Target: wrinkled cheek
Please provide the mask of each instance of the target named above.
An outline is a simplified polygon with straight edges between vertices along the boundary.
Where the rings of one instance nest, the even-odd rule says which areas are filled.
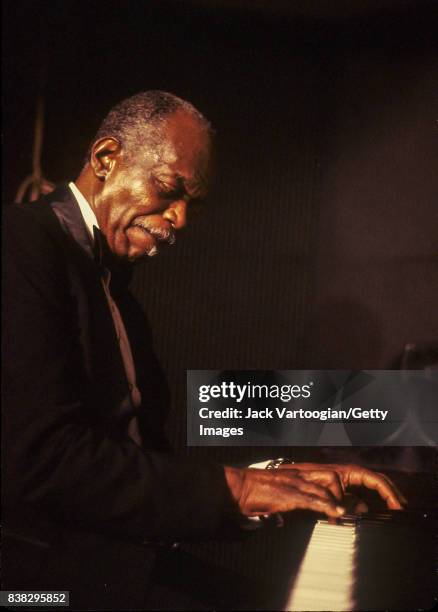
[[[108,219],[107,218],[106,237],[110,248],[117,256],[127,256],[128,241],[125,232],[123,215],[125,211],[124,207],[117,205],[110,208]]]

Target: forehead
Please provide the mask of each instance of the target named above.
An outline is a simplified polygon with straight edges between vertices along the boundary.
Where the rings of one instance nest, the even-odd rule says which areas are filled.
[[[201,125],[197,119],[188,113],[182,111],[178,111],[167,118],[163,125],[163,138],[157,167],[166,167],[168,171],[174,172],[189,182],[203,178],[207,175],[210,158],[210,137],[205,127]]]

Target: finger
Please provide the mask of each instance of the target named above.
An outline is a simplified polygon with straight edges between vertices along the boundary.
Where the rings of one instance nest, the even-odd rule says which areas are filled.
[[[363,514],[368,513],[369,509],[368,505],[360,499],[355,505],[353,509],[353,514]]]
[[[275,472],[271,477],[271,483],[277,486],[285,487],[287,494],[290,492],[301,491],[327,499],[334,502],[335,501],[335,497],[327,486],[323,486],[301,477],[301,473],[295,470],[290,470],[286,473]]]
[[[332,494],[337,500],[341,500],[344,494],[342,482],[338,474],[331,470],[308,470],[304,471],[300,471],[299,476],[307,481],[314,482],[323,485],[330,490]]]
[[[349,484],[352,485],[364,486],[370,489],[375,490],[386,503],[389,509],[399,510],[403,508],[402,500],[398,497],[396,489],[382,474],[363,469],[364,468],[353,468],[349,474]]]
[[[397,496],[398,499],[402,504],[404,506],[408,505],[408,501],[395,484],[386,474],[380,473],[380,476],[385,479],[388,484],[393,490]]]
[[[346,494],[343,500],[343,504],[346,508],[347,514],[353,514],[364,513],[368,512],[368,507],[365,502],[356,496],[350,493],[346,493]]]
[[[337,499],[332,493],[329,488],[313,483],[301,478],[294,479],[293,487],[301,492],[303,492],[320,497],[326,500],[330,500],[331,502],[336,503]]]
[[[364,486],[376,490],[385,501],[390,509],[400,509],[407,504],[407,500],[401,493],[390,479],[385,474],[376,473],[354,465],[345,465],[327,464],[323,467],[334,471],[338,474],[342,486],[344,490],[352,485]],[[321,465],[309,463],[303,463],[301,464],[294,464],[294,468],[298,469],[300,474],[307,473],[322,467]]]
[[[336,518],[342,516],[345,512],[345,508],[335,503],[317,496],[305,493],[297,493],[294,497],[294,509],[304,509],[326,514],[327,516]]]

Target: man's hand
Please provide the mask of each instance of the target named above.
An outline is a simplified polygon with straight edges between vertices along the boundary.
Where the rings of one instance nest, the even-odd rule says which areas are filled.
[[[392,481],[385,474],[373,471],[357,465],[351,464],[323,464],[301,463],[290,466],[297,470],[302,477],[311,482],[326,483],[334,493],[339,490],[339,485],[341,486],[342,496],[351,487],[364,487],[368,489],[375,490],[386,503],[387,507],[392,510],[400,510],[404,508],[407,503],[406,499],[396,487]],[[287,467],[291,464],[283,464],[280,468]]]
[[[338,517],[345,513],[343,502],[345,492],[352,486],[362,486],[377,491],[390,509],[402,509],[406,501],[390,480],[385,475],[354,465],[320,464],[302,463],[304,464],[283,464],[278,470],[240,469],[225,467],[225,474],[229,488],[243,515],[251,516],[290,511],[296,509],[307,509],[324,513],[330,517]]]

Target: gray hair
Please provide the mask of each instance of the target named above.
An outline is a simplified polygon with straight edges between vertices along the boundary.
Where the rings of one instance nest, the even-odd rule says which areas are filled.
[[[193,116],[206,131],[212,136],[213,131],[209,122],[191,103],[167,92],[155,90],[139,93],[122,101],[112,108],[101,124],[92,142],[105,137],[112,137],[119,141],[128,157],[130,157],[146,146],[150,148],[156,148],[162,141],[161,128],[166,118],[178,110],[182,110]],[[88,163],[92,145],[91,144],[88,150],[85,162]]]

